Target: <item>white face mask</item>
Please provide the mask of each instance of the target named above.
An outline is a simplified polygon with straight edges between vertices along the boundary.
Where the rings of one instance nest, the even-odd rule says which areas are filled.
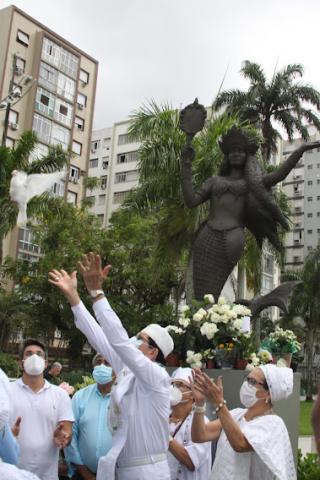
[[[183,397],[185,394],[189,394],[189,392],[184,392],[182,393],[180,389],[176,386],[175,385],[171,385],[170,390],[170,406],[173,407],[181,403],[185,403],[189,401],[189,398],[184,400],[183,401]]]
[[[144,342],[140,339],[139,339],[135,336],[129,338],[130,343],[134,345],[135,347],[139,349],[139,348],[143,343]]]
[[[27,374],[35,376],[40,375],[42,374],[45,368],[45,359],[40,356],[36,354],[34,354],[29,357],[23,361],[23,365],[24,369]]]
[[[251,385],[250,386],[246,380],[242,385],[240,391],[240,400],[243,405],[247,408],[249,408],[255,404],[258,400],[256,396],[257,389]]]

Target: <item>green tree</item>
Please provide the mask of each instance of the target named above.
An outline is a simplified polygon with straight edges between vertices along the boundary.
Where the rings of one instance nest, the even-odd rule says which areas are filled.
[[[292,140],[295,132],[299,133],[305,141],[310,137],[305,123],[315,126],[320,132],[320,122],[316,113],[309,106],[320,108],[320,93],[311,86],[296,80],[302,77],[304,70],[301,64],[290,64],[274,74],[270,81],[267,80],[265,72],[259,64],[245,60],[239,73],[251,83],[247,91],[243,91],[236,89],[221,92],[214,101],[213,107],[216,111],[222,107],[227,107],[227,111],[240,114],[241,118],[249,121],[260,128],[264,139],[262,148],[264,160],[268,161],[272,152],[276,152],[276,140],[281,136],[275,126],[277,124],[285,130],[290,141]]]
[[[312,400],[313,376],[312,374],[316,347],[320,339],[320,292],[319,288],[320,282],[320,244],[314,251],[310,253],[306,259],[302,270],[284,272],[283,280],[302,280],[301,285],[297,287],[291,300],[288,319],[293,319],[300,316],[304,323],[304,327],[300,331],[304,336],[304,347],[306,362],[306,372],[307,389],[306,387],[307,400]]]
[[[59,170],[67,164],[67,157],[60,147],[49,147],[49,151],[46,156],[30,161],[30,156],[35,149],[37,144],[37,140],[36,135],[32,132],[24,132],[21,136],[15,148],[8,148],[4,146],[0,146],[0,264],[2,260],[2,240],[16,224],[18,211],[17,205],[11,201],[9,193],[12,170],[22,170],[29,174],[34,173],[49,173]],[[28,204],[28,217],[35,217],[42,212],[49,200],[49,196],[47,193],[33,198]]]

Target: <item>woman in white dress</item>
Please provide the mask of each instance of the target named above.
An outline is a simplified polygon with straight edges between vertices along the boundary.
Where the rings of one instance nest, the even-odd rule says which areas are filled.
[[[172,409],[170,417],[169,429],[170,433],[169,441],[168,462],[170,470],[171,480],[208,480],[211,468],[211,442],[199,443],[194,443],[191,438],[191,428],[193,417],[193,411],[192,409],[194,401],[193,394],[190,386],[190,382],[192,371],[190,368],[180,368],[174,371],[171,377],[172,387],[170,398]],[[204,421],[209,421],[205,416]]]
[[[209,480],[296,480],[296,474],[290,441],[286,426],[281,418],[273,413],[272,407],[275,402],[286,398],[292,393],[293,385],[293,374],[291,369],[278,367],[272,364],[268,364],[254,369],[245,380],[240,390],[240,399],[245,408],[239,408],[229,411],[224,399],[222,381],[221,376],[214,382],[204,373],[199,370],[194,371],[194,382],[192,387],[196,401],[195,413],[192,426],[192,438],[194,442],[205,442],[218,439],[217,451],[211,475]],[[218,419],[208,423],[204,422],[205,398],[213,405]]]

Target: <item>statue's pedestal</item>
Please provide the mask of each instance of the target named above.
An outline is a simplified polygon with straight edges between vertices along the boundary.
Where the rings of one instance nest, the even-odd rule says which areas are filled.
[[[301,375],[298,373],[294,373],[294,382],[293,393],[287,400],[283,400],[275,404],[274,410],[284,421],[288,430],[292,446],[295,462],[297,462],[298,438],[298,429],[300,410],[300,387]],[[238,408],[243,408],[240,402],[239,395],[240,388],[243,382],[244,377],[248,375],[249,371],[228,369],[209,369],[204,371],[211,377],[216,379],[218,376],[222,376],[223,382],[224,395],[229,409]],[[208,418],[212,419],[214,418],[212,405],[208,405],[207,414]],[[174,368],[168,368],[170,375]]]

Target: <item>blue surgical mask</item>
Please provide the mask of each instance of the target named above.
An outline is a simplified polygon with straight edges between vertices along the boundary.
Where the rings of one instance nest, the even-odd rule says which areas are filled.
[[[134,336],[129,339],[130,343],[134,345],[137,348],[139,348],[143,342],[140,338],[139,340],[136,336]]]
[[[98,384],[103,385],[108,383],[112,381],[112,368],[103,364],[95,366],[92,374],[94,379]]]

